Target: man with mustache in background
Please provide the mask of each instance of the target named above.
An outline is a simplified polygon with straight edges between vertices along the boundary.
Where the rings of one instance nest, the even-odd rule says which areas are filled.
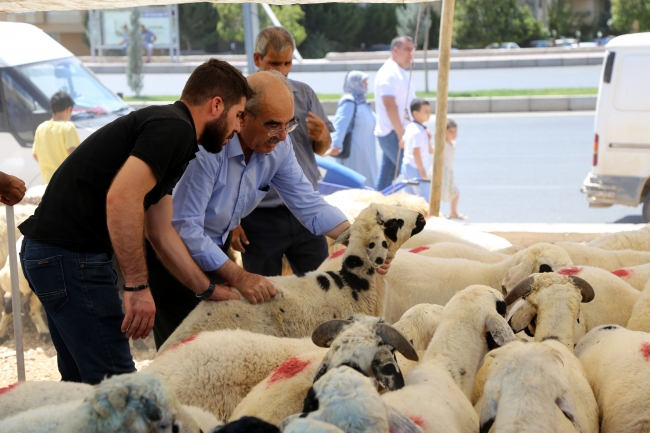
[[[21,263],[27,281],[45,308],[52,339],[57,352],[59,370],[63,380],[96,384],[108,376],[136,371],[127,339],[146,338],[153,326],[156,309],[150,290],[144,243],[147,238],[166,267],[200,298],[216,301],[238,297],[228,289],[214,287],[192,259],[172,225],[172,190],[201,144],[204,152],[219,153],[230,136],[239,131],[246,101],[255,94],[241,73],[226,62],[211,59],[193,72],[183,90],[180,100],[171,105],[144,108],[121,117],[93,133],[64,162],[54,174],[34,215],[18,227],[25,236],[22,246]],[[123,313],[113,268],[113,254],[125,279]]]
[[[350,225],[343,213],[327,203],[313,187],[298,163],[289,133],[296,128],[293,93],[286,77],[275,71],[253,73],[247,79],[256,96],[246,102],[246,114],[240,131],[229,141],[222,153],[214,154],[201,149],[190,163],[174,192],[173,199],[174,212],[172,223],[198,266],[210,276],[213,282],[225,283],[235,288],[252,304],[264,302],[276,294],[273,284],[264,276],[249,273],[227,258],[225,251],[230,241],[230,232],[239,225],[242,218],[251,213],[273,186],[289,209],[310,232],[335,238]],[[165,289],[169,314],[164,322],[157,316],[154,332],[158,348],[198,303],[189,290],[185,289],[183,301],[173,295],[179,292],[179,282],[162,275],[156,282]],[[154,296],[161,292],[155,285]]]

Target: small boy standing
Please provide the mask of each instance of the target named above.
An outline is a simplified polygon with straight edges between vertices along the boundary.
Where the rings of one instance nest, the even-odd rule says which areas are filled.
[[[456,146],[456,139],[458,135],[457,124],[452,119],[448,119],[446,127],[446,140],[444,156],[444,167],[442,183],[441,200],[446,202],[450,202],[450,211],[449,218],[465,220],[467,216],[460,213],[457,210],[460,195],[459,190],[455,184],[454,179],[453,165],[454,161]]]
[[[50,106],[52,113],[52,118],[38,126],[35,135],[32,152],[35,159],[39,164],[42,178],[44,184],[48,184],[54,173],[72,151],[78,146],[80,142],[75,125],[70,121],[74,104],[74,100],[65,92],[61,91],[54,94],[50,100]]]
[[[430,104],[425,99],[417,98],[411,102],[410,108],[414,121],[406,127],[403,138],[404,142],[404,154],[402,170],[405,179],[422,178],[428,178],[427,172],[431,164],[431,155],[433,150],[430,144],[429,136],[427,128],[422,124],[430,119]],[[430,182],[421,182],[416,186],[412,186],[416,194],[422,197],[428,202],[430,197]]]

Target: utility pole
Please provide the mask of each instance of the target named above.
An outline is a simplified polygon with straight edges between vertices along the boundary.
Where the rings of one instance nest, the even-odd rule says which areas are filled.
[[[245,50],[247,59],[248,75],[252,74],[255,70],[254,57],[253,58],[255,39],[259,31],[259,17],[257,11],[257,4],[253,3],[243,3],[242,7],[245,42]]]
[[[430,195],[430,202],[429,215],[438,217],[440,211],[440,206],[442,183],[444,164],[444,154],[446,139],[446,131],[448,100],[448,91],[450,64],[450,58],[455,0],[442,0],[441,25],[440,29],[439,46],[438,77],[436,102],[435,145],[435,150],[434,154],[432,184]]]

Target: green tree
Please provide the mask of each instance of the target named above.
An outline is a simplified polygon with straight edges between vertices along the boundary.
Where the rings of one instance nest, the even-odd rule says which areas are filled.
[[[611,10],[612,16],[611,23],[614,30],[621,33],[634,32],[645,32],[650,31],[650,0],[612,0],[612,5]]]
[[[233,3],[217,3],[213,5],[217,11],[219,16],[219,20],[216,28],[219,35],[223,40],[231,42],[243,42],[244,40],[242,5]],[[297,5],[277,6],[273,4],[271,7],[282,25],[293,35],[297,45],[300,45],[307,37],[306,31],[301,22],[304,16],[301,6]],[[260,28],[264,28],[272,25],[271,21],[259,7]]]
[[[592,34],[597,25],[591,17],[591,13],[587,11],[574,12],[572,5],[568,0],[552,0],[548,11],[549,19],[549,30],[557,30],[557,36],[565,36],[570,37],[574,36],[576,30],[580,30],[583,36],[583,39]]]
[[[217,24],[219,21],[219,15],[216,9],[209,3],[187,3],[179,5],[179,32],[181,43],[185,49],[191,52],[197,49],[205,49],[206,46],[218,42],[220,38],[216,30]]]
[[[481,48],[491,43],[516,42],[521,45],[528,41],[546,37],[547,33],[544,29],[541,22],[535,19],[527,6],[519,6],[516,0],[460,0],[456,3],[454,25],[454,44],[460,48]]]
[[[440,18],[432,7],[432,3],[424,3],[420,21],[420,26],[417,40],[418,48],[423,48],[425,39],[425,29],[429,27],[429,48],[435,48],[438,46]],[[396,32],[400,35],[414,36],[416,31],[417,19],[419,12],[419,3],[410,3],[408,4],[396,6],[395,10],[396,20]],[[427,7],[429,10],[429,20],[427,21]]]
[[[129,41],[127,49],[127,82],[130,88],[135,92],[136,96],[139,96],[144,84],[143,81],[143,60],[142,58],[144,45],[139,20],[141,15],[138,8],[134,8],[131,14],[130,21]]]
[[[396,30],[397,23],[395,10],[396,4],[369,3],[362,7],[363,17],[363,22],[359,24],[361,29],[348,51],[361,48],[362,42],[367,50],[375,44],[388,44],[397,35]]]
[[[364,20],[366,14],[363,7],[358,4],[350,3],[325,3],[317,4],[302,5],[305,13],[304,21],[305,27],[310,30],[307,38],[299,49],[305,58],[322,58],[328,51],[348,51],[354,48],[359,49],[359,47],[355,47],[350,43],[356,40],[362,29]]]

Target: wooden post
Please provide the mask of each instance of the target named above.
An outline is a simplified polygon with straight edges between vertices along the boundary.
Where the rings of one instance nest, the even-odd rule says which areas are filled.
[[[439,49],[438,74],[436,105],[435,142],[435,148],[433,166],[433,172],[430,197],[430,203],[429,214],[432,216],[438,216],[440,212],[440,206],[442,183],[444,164],[444,154],[446,138],[446,130],[448,99],[448,89],[450,65],[450,57],[455,0],[443,0],[442,6]]]

